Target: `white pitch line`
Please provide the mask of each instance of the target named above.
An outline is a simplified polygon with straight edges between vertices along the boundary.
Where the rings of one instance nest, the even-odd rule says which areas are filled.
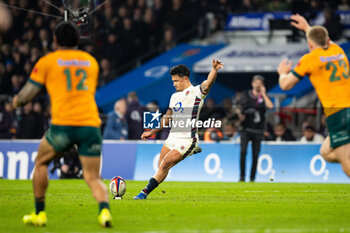
[[[315,233],[319,233],[340,232],[344,233],[346,232],[350,232],[350,228],[326,228],[322,229],[316,228],[280,228],[272,229],[266,228],[268,229],[227,229],[199,230],[192,230],[188,229],[180,230],[162,230],[156,231],[158,230],[148,231],[143,231],[143,233],[172,233],[170,232],[179,233],[201,233],[205,232],[210,233],[256,233],[260,232],[265,233],[301,233],[305,232],[310,233],[314,232]],[[113,228],[111,229],[113,233],[130,233],[127,231],[113,231],[114,229]],[[86,233],[101,233],[92,231],[90,232],[83,232]],[[68,232],[71,233],[81,233],[76,231],[75,231],[73,232]],[[47,233],[52,233],[50,232],[44,232]],[[104,233],[104,231],[100,231],[103,233]]]
[[[350,232],[350,228],[330,228],[332,229],[326,228],[322,229],[316,228],[277,228],[275,229],[224,229],[202,230],[180,230],[158,231],[145,231],[142,233],[168,233],[172,232],[183,233],[199,233],[203,232],[214,233],[255,233],[259,232],[268,233],[290,233],[313,232],[317,233],[340,232]]]

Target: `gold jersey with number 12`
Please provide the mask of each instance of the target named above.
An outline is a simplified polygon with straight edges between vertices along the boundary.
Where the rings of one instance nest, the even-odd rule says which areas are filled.
[[[96,59],[89,54],[80,50],[58,50],[43,57],[37,62],[32,71],[29,81],[39,85],[45,86],[50,97],[52,118],[52,124],[56,125],[77,126],[88,126],[99,127],[101,123],[98,112],[98,109],[95,100],[95,94],[99,72],[99,67]]]

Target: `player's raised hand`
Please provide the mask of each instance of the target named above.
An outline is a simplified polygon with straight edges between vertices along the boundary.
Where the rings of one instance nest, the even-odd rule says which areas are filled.
[[[215,70],[223,69],[224,67],[224,63],[223,65],[222,61],[213,59],[212,65]]]
[[[278,71],[279,75],[283,74],[287,74],[291,71],[292,67],[292,61],[290,61],[286,58],[284,59],[280,62],[280,63],[278,67]]]
[[[298,14],[295,14],[291,16],[291,18],[293,21],[292,20],[291,25],[299,29],[305,31],[303,32],[307,32],[309,30],[310,26],[306,19],[302,16]]]
[[[142,133],[144,134],[141,135],[141,139],[147,141],[149,137],[150,137],[154,134],[150,131],[146,131]]]

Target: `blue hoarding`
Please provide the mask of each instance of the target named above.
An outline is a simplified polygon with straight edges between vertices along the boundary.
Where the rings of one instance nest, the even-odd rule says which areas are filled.
[[[279,144],[263,143],[261,153],[259,158],[256,181],[259,182],[268,182],[272,181],[279,182],[300,182],[349,183],[350,179],[344,174],[339,164],[334,164],[326,163],[319,154],[320,144]],[[203,152],[187,158],[171,170],[170,174],[167,180],[180,181],[226,181],[231,182],[239,180],[239,168],[240,148],[239,144],[213,143],[215,144],[202,144]],[[158,144],[139,144],[136,162],[134,180],[147,180],[155,173],[160,150],[162,145]],[[251,150],[249,147],[246,162],[246,179],[248,179],[251,165]]]
[[[0,141],[0,178],[11,179],[31,179],[33,171],[35,158],[36,158],[39,141],[35,140],[36,141]],[[103,178],[108,179],[118,175],[126,179],[133,179],[134,172],[134,168],[137,146],[137,142],[131,143],[125,142],[121,143],[110,141],[105,141],[102,150],[102,167],[101,174]],[[50,179],[57,179],[59,175],[59,169],[53,174],[49,173]]]
[[[253,13],[235,14],[231,14],[227,17],[226,26],[226,30],[240,30],[269,31],[269,20],[278,20],[282,19],[289,20],[292,12],[261,12],[259,13]],[[335,13],[339,16],[340,22],[344,28],[350,28],[350,11],[336,11]],[[319,12],[316,17],[313,21],[313,23],[319,25],[324,25],[325,19],[323,12]]]
[[[33,174],[34,162],[36,158],[37,154],[37,149],[40,141],[0,141],[0,177],[10,179],[31,179]],[[57,178],[57,173],[53,174],[49,173],[50,178]]]
[[[288,12],[266,12],[264,13],[256,13],[234,14],[230,14],[227,19],[226,24],[226,30],[253,30],[258,31],[269,30],[269,21],[275,19],[289,19],[292,13]]]
[[[256,182],[305,182],[328,183],[350,183],[350,179],[345,175],[339,164],[332,164],[325,162],[319,154],[320,144],[311,144],[291,143],[287,144],[273,143],[263,143],[260,156],[259,157]],[[239,144],[227,143],[202,143],[203,152],[189,157],[173,168],[172,168],[167,180],[178,181],[215,181],[236,182],[239,178],[239,158],[240,148]],[[162,142],[127,142],[105,141],[103,145],[103,156],[102,177],[108,179],[118,175],[131,180],[148,180],[155,174],[158,164],[159,154],[162,146]],[[39,141],[0,141],[0,177],[8,179],[31,179]],[[251,161],[251,149],[249,146],[246,163],[247,180],[249,176]],[[57,173],[50,174],[50,178],[54,179],[58,177]]]
[[[136,156],[137,146],[136,142],[127,143],[111,141],[107,142],[105,141],[103,145],[102,167],[102,171],[101,173],[102,177],[106,179],[110,179],[115,176],[120,176],[126,179],[133,179],[134,173],[134,167]]]
[[[187,158],[176,166],[172,168],[166,180],[179,181],[234,181],[238,180],[238,173],[237,175],[238,167],[236,156],[232,153],[238,150],[239,145],[236,144],[228,146],[217,144],[206,144],[201,146],[204,152],[194,155]],[[134,180],[147,180],[156,172],[160,150],[163,145],[157,144],[138,144],[138,154],[136,162]],[[218,154],[218,145],[220,148]]]

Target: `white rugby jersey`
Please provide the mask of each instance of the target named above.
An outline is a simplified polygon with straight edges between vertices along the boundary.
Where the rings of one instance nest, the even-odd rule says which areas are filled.
[[[206,96],[201,91],[200,85],[195,86],[191,86],[184,90],[179,92],[174,93],[171,97],[170,101],[169,108],[172,112],[171,128],[169,136],[173,136],[179,138],[183,138],[190,139],[195,137],[197,133],[196,123],[198,120],[200,112]]]

